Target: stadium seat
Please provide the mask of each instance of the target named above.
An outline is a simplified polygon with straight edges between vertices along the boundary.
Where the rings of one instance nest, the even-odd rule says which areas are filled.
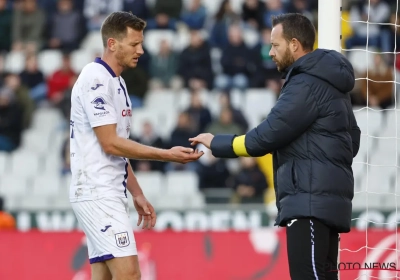
[[[353,162],[352,166],[354,179],[355,183],[355,191],[363,191],[365,188],[364,184],[363,186],[364,180],[363,182],[363,177],[365,177],[365,171],[367,167],[367,163],[361,162]]]
[[[45,174],[54,175],[59,175],[62,169],[62,159],[60,155],[61,155],[61,148],[60,146],[58,153],[55,153],[51,152],[46,154],[44,158],[44,166],[42,167],[44,171],[43,173]]]
[[[11,174],[15,176],[27,178],[28,177],[33,177],[38,175],[40,171],[40,166],[41,160],[35,151],[28,150],[24,149],[19,149],[12,153],[10,161],[11,167]]]
[[[245,94],[246,98],[245,102],[244,111],[243,113],[248,120],[250,126],[253,127],[257,126],[269,113],[272,108],[276,102],[276,96],[271,90],[265,89],[248,89]]]
[[[368,53],[366,50],[366,46],[362,46],[357,46],[350,50],[346,50],[347,54],[349,60],[353,66],[354,70],[358,72],[358,73],[362,73],[367,70],[367,68],[372,66],[373,64],[374,58],[374,53],[370,52],[372,51],[376,51],[372,48],[370,48]]]
[[[62,55],[61,51],[57,50],[42,50],[38,55],[38,66],[39,68],[46,77],[52,74],[59,69],[62,65]]]
[[[5,152],[0,152],[0,179],[2,175],[5,174],[6,170],[6,167],[8,163],[9,159],[9,154]]]
[[[400,133],[399,134],[400,124],[400,110],[387,110],[382,114],[382,125],[381,132],[379,136],[384,137],[399,137]]]
[[[156,91],[151,91],[147,93],[144,101],[145,107],[154,110],[168,112],[172,110],[176,109],[177,98],[177,94],[171,91],[165,90],[154,90]]]
[[[161,195],[166,192],[166,188],[165,183],[163,186],[163,174],[160,172],[154,171],[150,171],[152,172],[135,172],[135,175],[138,181],[138,182],[146,196],[149,195]]]
[[[65,122],[63,118],[62,114],[59,109],[53,108],[40,108],[36,109],[33,115],[32,125],[32,129],[34,129],[40,131],[43,135],[47,134],[51,131],[59,127]]]
[[[367,108],[354,108],[354,114],[357,121],[358,126],[360,127],[361,133],[366,135],[367,134],[371,136],[379,136],[379,131],[381,131],[383,122],[382,113],[381,111],[371,110],[373,109]]]
[[[172,48],[173,46],[174,48],[174,43],[177,38],[177,34],[173,31],[167,30],[149,30],[145,32],[144,41],[144,46],[148,51],[151,55],[153,55],[158,54],[161,41],[166,40]]]
[[[32,195],[37,196],[53,196],[57,195],[60,191],[61,180],[59,175],[55,174],[46,174],[42,175],[39,175],[34,177],[32,187],[33,185],[32,191]]]
[[[230,3],[232,7],[232,9],[235,13],[240,14],[242,13],[242,6],[245,1],[246,0],[230,0]],[[216,2],[218,2],[217,0]]]
[[[29,189],[28,186],[28,182],[27,178],[21,176],[17,176],[10,174],[3,174],[0,179],[0,193],[6,197],[18,197],[23,196],[27,194]]]
[[[157,202],[153,204],[153,206],[160,210],[165,209],[173,209],[182,210],[186,209],[190,207],[189,203],[185,198],[184,196],[178,196],[174,194],[165,194],[157,200]]]
[[[101,35],[100,31],[92,31],[88,33],[84,39],[81,44],[81,49],[88,51],[94,52],[94,53],[98,52],[102,52],[103,48],[103,44]]]
[[[186,29],[179,29],[177,34],[172,47],[174,51],[179,52],[183,51],[183,50],[189,46],[190,42],[190,32]]]
[[[94,61],[95,56],[95,52],[89,49],[90,50],[84,49],[80,49],[73,51],[71,54],[71,66],[73,70],[77,73],[80,73],[83,68],[89,63],[93,61]]]
[[[45,134],[42,133],[38,130],[33,129],[29,129],[24,131],[23,130],[21,146],[22,145],[24,149],[34,152],[40,155],[46,152],[50,139],[50,135],[45,133]]]
[[[51,205],[51,198],[47,196],[33,196],[29,195],[31,196],[23,196],[20,201],[22,209],[30,211],[36,211],[52,209]]]
[[[371,192],[382,193],[395,193],[395,179],[397,170],[397,166],[379,166],[369,165],[367,170],[365,174],[365,179],[366,179],[363,190],[367,190]]]
[[[206,104],[212,115],[218,117],[220,113],[221,108],[220,103],[221,92],[213,92],[209,94],[208,103],[209,104]],[[242,110],[242,113],[244,113],[243,108],[244,110],[245,97],[246,93],[240,92],[242,91],[236,89],[232,89],[230,93],[231,101],[232,105],[234,108]]]
[[[199,182],[198,180],[198,176],[195,172],[187,171],[173,171],[166,173],[166,183],[168,194],[183,195],[193,194],[198,192],[198,186]]]
[[[383,197],[384,196],[373,193],[362,192],[360,193],[355,193],[354,197],[352,201],[353,205],[353,211],[362,211],[367,209],[381,209],[382,207],[382,203],[384,202]]]
[[[11,51],[5,56],[4,67],[4,71],[18,74],[24,70],[25,66],[25,56],[23,52]]]
[[[221,63],[222,51],[218,48],[213,47],[210,51],[211,61],[212,65],[212,69],[215,74],[216,75],[222,73],[222,67]]]
[[[379,138],[381,139],[376,139],[378,144],[376,148],[373,152],[370,159],[369,163],[374,165],[378,165],[395,166],[397,163],[398,155],[396,152],[396,139],[388,138]]]
[[[203,3],[203,4],[206,8],[208,16],[209,15],[215,15],[217,12],[222,2],[221,0],[204,0]]]
[[[157,130],[159,134],[163,139],[168,140],[169,140],[173,130],[175,129],[177,122],[179,114],[179,112],[175,110],[171,110],[170,112],[166,112],[160,113],[160,119],[159,126]]]
[[[154,130],[158,133],[158,129],[160,121],[160,115],[158,111],[154,109],[146,108],[137,108],[132,110],[131,129],[130,127],[131,133],[131,134],[135,136],[136,137],[140,137],[142,133],[143,128],[143,124],[146,122],[150,122],[152,125]]]
[[[243,40],[245,44],[247,47],[252,49],[253,48],[260,42],[260,37],[259,33],[255,30],[251,29],[244,29],[243,32]]]

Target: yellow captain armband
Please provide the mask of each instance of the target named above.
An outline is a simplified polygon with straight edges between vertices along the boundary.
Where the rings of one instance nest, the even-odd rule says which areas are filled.
[[[247,150],[245,144],[245,135],[241,135],[234,138],[232,146],[234,153],[238,156],[247,157],[251,156],[247,153]]]

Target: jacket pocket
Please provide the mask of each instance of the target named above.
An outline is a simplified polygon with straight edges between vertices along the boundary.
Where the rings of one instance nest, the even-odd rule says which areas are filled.
[[[297,193],[298,189],[298,179],[296,169],[296,164],[293,160],[292,162],[292,168],[291,166],[292,177],[292,181],[295,193]]]
[[[278,194],[277,199],[281,200],[283,198],[288,195],[293,195],[297,193],[298,179],[297,174],[293,160],[289,160],[283,164],[278,168],[277,173],[277,192]]]

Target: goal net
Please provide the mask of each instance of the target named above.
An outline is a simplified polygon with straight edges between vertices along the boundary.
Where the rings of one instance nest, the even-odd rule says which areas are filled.
[[[353,231],[360,231],[363,237],[357,246],[350,248],[340,247],[339,271],[341,279],[400,279],[398,222],[400,218],[399,205],[400,185],[399,181],[400,173],[400,121],[398,85],[398,78],[400,71],[400,62],[397,56],[400,48],[397,33],[400,33],[400,22],[398,18],[399,4],[397,0],[359,0],[355,1],[327,0],[319,0],[318,27],[319,47],[338,50],[350,60],[354,68],[356,76],[356,86],[351,94],[355,115],[362,133],[359,153],[352,163],[355,181],[355,196],[353,202]],[[350,278],[345,270],[353,270]],[[347,237],[344,233],[342,240]]]

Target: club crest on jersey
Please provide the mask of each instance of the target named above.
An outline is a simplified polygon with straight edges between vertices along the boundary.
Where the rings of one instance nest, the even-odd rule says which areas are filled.
[[[125,247],[129,246],[130,242],[128,232],[123,232],[115,234],[116,243],[118,247]]]
[[[106,104],[105,100],[101,97],[97,97],[90,103],[94,104],[94,108],[100,110],[105,110],[104,105]]]

